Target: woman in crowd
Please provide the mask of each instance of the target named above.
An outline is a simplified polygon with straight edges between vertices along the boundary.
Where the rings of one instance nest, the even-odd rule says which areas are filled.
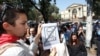
[[[27,16],[24,10],[16,8],[12,8],[11,6],[9,7],[8,7],[2,12],[5,12],[1,15],[3,15],[0,19],[0,56],[9,56],[7,55],[12,56],[34,56],[34,51],[33,51],[36,47],[37,49],[37,44],[38,44],[41,32],[41,25],[38,26],[38,30],[36,36],[35,37],[35,41],[31,44],[31,48],[26,47],[26,45],[24,45],[23,41],[17,41],[20,39],[22,40],[23,38],[23,36],[25,36],[26,31],[28,27],[27,24]],[[52,49],[50,55],[51,56],[55,56],[56,50],[54,49]]]
[[[68,42],[68,47],[70,56],[87,56],[87,52],[84,44],[78,40],[78,37],[76,33],[72,33],[70,39],[69,44]]]
[[[79,26],[78,31],[78,38],[81,42],[85,43],[85,34],[82,26]]]

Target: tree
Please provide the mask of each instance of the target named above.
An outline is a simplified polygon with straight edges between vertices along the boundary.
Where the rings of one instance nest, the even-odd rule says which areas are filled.
[[[45,22],[47,23],[48,21],[48,17],[50,16],[49,12],[50,14],[49,8],[51,4],[50,2],[53,0],[0,0],[0,3],[4,2],[14,5],[15,7],[19,7],[24,9],[28,14],[29,12],[30,11],[32,7],[35,7],[40,13],[41,11],[41,13],[43,16]],[[56,2],[56,0],[53,1]]]
[[[28,13],[28,15],[30,20],[34,20],[34,21],[38,22],[39,18],[39,16],[41,16],[40,12],[36,9],[33,7]]]
[[[86,27],[86,47],[90,48],[90,46],[92,35],[92,10],[93,6],[92,8],[93,4],[93,0],[87,0],[87,10],[88,8],[87,13],[87,15],[86,24],[87,22]]]
[[[59,13],[59,9],[55,4],[51,4],[48,8],[48,15],[49,13],[48,18],[49,23],[50,22],[54,20],[59,18],[58,13]],[[27,16],[31,17],[29,18],[34,20],[35,18],[36,21],[41,20],[43,19],[42,15],[38,10],[33,7],[31,10],[30,12],[29,10],[29,15]],[[54,14],[56,15],[51,15]]]
[[[100,16],[100,11],[99,13],[100,7],[100,0],[85,0],[88,2],[86,3],[90,3],[89,4],[91,8],[89,8],[93,11],[91,12],[94,12],[96,16]]]
[[[49,8],[51,4],[50,2],[53,0],[38,0],[37,4],[35,0],[30,0],[31,4],[33,4],[33,5],[36,9],[40,11],[43,16],[45,23],[49,22],[48,21],[48,18],[50,15],[49,11],[50,13]],[[53,1],[55,2],[56,0]],[[38,3],[38,7],[37,5]]]
[[[99,13],[100,7],[100,0],[93,0],[93,11],[98,18],[100,15],[100,11]]]
[[[50,14],[49,19],[48,17],[49,21],[55,21],[53,20],[58,19],[59,8],[54,4],[53,4],[51,5],[50,5],[48,13]]]
[[[59,9],[55,4],[51,4],[49,7],[49,13],[52,14],[54,12],[58,14],[59,13]]]
[[[31,4],[29,0],[0,0],[0,4],[2,4],[4,2],[7,4],[14,6],[14,7],[23,8],[26,12],[27,14],[29,12],[31,7],[33,7],[33,5]]]

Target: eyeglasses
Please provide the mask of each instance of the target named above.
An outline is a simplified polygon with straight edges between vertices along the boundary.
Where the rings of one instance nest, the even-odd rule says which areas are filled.
[[[23,9],[23,6],[16,4],[18,5],[14,5],[10,3],[4,2],[3,3],[1,7],[1,11],[2,11],[0,15],[0,22],[4,21],[3,20],[4,15],[5,15],[7,10],[15,8],[13,9]]]

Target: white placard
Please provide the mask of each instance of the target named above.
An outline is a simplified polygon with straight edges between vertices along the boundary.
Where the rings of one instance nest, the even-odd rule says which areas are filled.
[[[49,49],[54,45],[60,43],[59,38],[58,30],[57,23],[46,23],[48,24],[43,24],[42,27],[42,37],[43,49],[45,50]]]

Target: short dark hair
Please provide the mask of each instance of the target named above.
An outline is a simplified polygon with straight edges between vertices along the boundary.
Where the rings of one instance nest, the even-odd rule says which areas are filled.
[[[5,31],[3,28],[2,24],[5,22],[6,22],[14,26],[15,26],[15,22],[17,18],[16,18],[18,14],[22,13],[20,14],[26,14],[24,10],[19,8],[13,8],[7,7],[5,10],[5,11],[2,10],[1,13],[3,12],[5,13],[1,14],[1,15],[0,14],[1,18],[0,16],[0,34],[4,33]],[[2,14],[3,16],[2,15],[1,17]]]

